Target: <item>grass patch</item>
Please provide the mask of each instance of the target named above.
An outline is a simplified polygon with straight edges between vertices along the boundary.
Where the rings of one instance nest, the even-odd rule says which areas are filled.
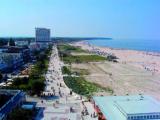
[[[84,75],[89,75],[90,74],[88,70],[86,69],[73,68],[72,70],[73,74],[81,76]]]
[[[99,88],[95,85],[92,83],[87,81],[82,77],[76,77],[66,76],[68,77],[64,77],[64,81],[67,86],[72,89],[75,93],[86,96],[90,96],[94,94],[92,93],[99,91]]]
[[[62,60],[66,63],[81,63],[92,62],[105,61],[106,59],[107,58],[97,55],[75,55],[77,56],[70,55],[66,55],[68,56],[64,56],[60,59],[64,59]]]
[[[114,91],[111,87],[107,86],[109,87],[104,87],[96,83],[93,83],[94,85],[98,87],[103,89],[104,91],[108,92],[112,95],[114,92]]]
[[[68,44],[60,44],[62,45],[58,45],[58,50],[61,51],[75,52],[87,52],[79,47],[75,47]]]
[[[112,94],[113,94],[113,90],[109,87],[106,88],[99,85],[98,84],[87,81],[86,81],[84,77],[81,76],[85,75],[89,75],[90,74],[88,70],[86,69],[79,69],[77,68],[71,69],[68,67],[64,66],[63,68],[62,66],[62,72],[63,74],[67,74],[70,76],[66,76],[63,78],[66,85],[74,91],[75,93],[89,97],[93,95],[95,93],[101,91],[106,91],[111,93]],[[95,62],[104,61],[108,59],[114,59],[112,58],[108,58],[98,55],[72,55],[71,52],[79,52],[83,53],[87,51],[85,51],[80,48],[72,46],[65,44],[58,46],[59,54],[60,57],[63,62],[69,64],[71,68],[71,64],[74,63],[82,63]],[[76,75],[81,77],[73,77],[69,75]]]
[[[79,63],[94,62],[102,61],[106,60],[106,58],[98,55],[71,55],[71,52],[82,52],[80,53],[84,52],[82,53],[86,52],[86,51],[78,47],[76,47],[66,44],[61,44],[63,45],[58,45],[59,55],[61,57],[61,61],[62,60],[66,63]]]
[[[89,75],[89,71],[86,69],[81,69],[75,68],[70,70],[70,68],[66,66],[63,66],[62,68],[62,72],[63,74],[72,75],[73,74],[79,76],[85,75]]]

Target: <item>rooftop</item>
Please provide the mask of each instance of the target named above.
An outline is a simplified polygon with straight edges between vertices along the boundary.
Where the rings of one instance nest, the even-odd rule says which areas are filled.
[[[25,93],[19,90],[12,90],[4,89],[0,89],[0,95],[10,96],[12,97],[8,97],[11,99],[7,99],[5,103],[4,102],[3,106],[0,107],[0,120],[4,118],[12,109],[16,107],[17,104],[24,100],[25,96]]]
[[[119,108],[127,114],[135,114],[144,113],[142,114],[151,113],[155,113],[159,112],[160,114],[160,109],[158,105],[154,102],[149,101],[151,100],[145,99],[143,100],[139,100],[123,101],[119,101],[116,103],[114,104],[117,104],[117,107],[121,107]],[[138,107],[135,107],[136,106]]]
[[[127,120],[127,116],[130,115],[148,114],[154,113],[158,113],[160,116],[160,102],[157,101],[153,98],[149,96],[145,96],[137,95],[135,96],[109,96],[97,97],[93,97],[94,100],[96,104],[100,109],[104,115],[108,120]],[[158,118],[157,120],[159,120]]]

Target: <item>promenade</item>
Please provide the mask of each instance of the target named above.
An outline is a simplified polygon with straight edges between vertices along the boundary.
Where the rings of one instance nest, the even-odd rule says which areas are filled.
[[[70,90],[65,84],[63,80],[63,76],[61,71],[61,67],[63,63],[61,63],[58,55],[58,51],[56,46],[53,46],[52,53],[50,57],[49,68],[48,66],[48,71],[46,74],[46,87],[44,92],[45,96],[43,101],[39,102],[38,106],[40,107],[44,107],[43,116],[42,120],[80,120],[81,118],[81,108],[80,103],[81,105],[81,100],[76,100],[76,94],[70,95]],[[50,95],[53,95],[53,97],[50,97]]]
[[[80,99],[81,97],[70,90],[65,84],[63,80],[63,76],[61,70],[61,66],[63,66],[63,62],[61,62],[58,55],[58,51],[56,46],[53,46],[49,64],[48,71],[45,76],[46,78],[46,83],[45,81],[46,86],[44,91],[43,94],[44,97],[40,98],[32,98],[37,101],[37,107],[43,108],[43,111],[42,109],[41,113],[37,119],[46,120],[82,120],[81,112],[84,110],[84,106],[82,105],[82,101],[84,101],[84,98]],[[84,120],[97,120],[97,118],[91,118],[90,116],[94,111],[92,104],[88,102],[85,102],[84,105],[85,105],[87,109],[89,114],[84,116],[83,117]]]

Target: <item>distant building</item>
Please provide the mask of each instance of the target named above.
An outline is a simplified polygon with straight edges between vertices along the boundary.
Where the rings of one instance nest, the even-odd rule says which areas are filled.
[[[0,98],[3,98],[1,99],[0,100],[1,104],[0,105],[0,120],[5,120],[7,116],[15,107],[19,106],[24,102],[26,101],[25,94],[25,93],[19,90],[10,90],[0,89]]]
[[[94,105],[94,106],[98,114],[99,120],[160,120],[160,102],[157,101],[153,98],[149,96],[136,95],[138,96],[107,96],[93,97]]]
[[[50,34],[50,29],[44,28],[36,28],[35,31],[36,31],[35,35],[36,33],[36,39],[35,37],[36,42],[50,42],[51,41]]]
[[[9,49],[8,48],[2,47],[0,47],[0,53],[5,52]]]
[[[19,47],[24,46],[28,46],[29,44],[30,43],[26,40],[20,40],[22,41],[18,40],[20,41],[15,41],[15,45],[17,46],[21,46]]]
[[[34,42],[33,42],[32,43],[31,42],[29,46],[28,46],[31,52],[32,51],[39,50],[40,49],[40,45],[38,43]]]
[[[6,71],[8,66],[7,65],[6,61],[5,63],[4,60],[0,58],[0,71]]]
[[[0,56],[0,70],[3,71],[8,71],[8,72],[13,70],[22,65],[23,63],[23,58],[22,53],[1,53]]]
[[[23,47],[11,46],[13,47],[9,46],[4,46],[6,47],[0,48],[0,71],[6,72],[10,72],[15,69],[30,61],[31,61],[31,57],[30,50],[28,47]]]

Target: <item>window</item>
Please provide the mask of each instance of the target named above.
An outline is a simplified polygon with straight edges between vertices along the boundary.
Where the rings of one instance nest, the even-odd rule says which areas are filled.
[[[154,116],[153,114],[153,118],[156,118],[155,114]]]
[[[157,116],[156,114],[156,118],[159,118],[158,114]]]

